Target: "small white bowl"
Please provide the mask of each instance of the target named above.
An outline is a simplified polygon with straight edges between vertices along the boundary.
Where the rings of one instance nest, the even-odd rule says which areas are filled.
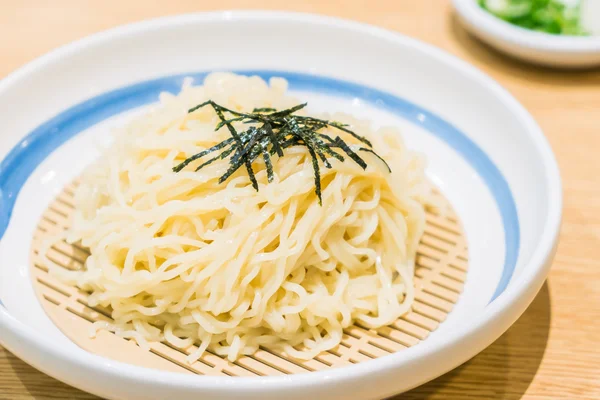
[[[0,343],[13,353],[35,367],[62,381],[108,399],[288,399],[380,399],[422,384],[463,363],[497,339],[531,303],[547,275],[555,249],[561,217],[561,183],[555,158],[541,130],[522,106],[498,84],[468,64],[426,44],[376,27],[321,16],[267,12],[221,12],[165,18],[113,29],[61,48],[31,63],[0,82],[0,219]],[[463,222],[469,245],[469,269],[464,290],[451,314],[429,338],[415,346],[381,358],[349,366],[297,375],[248,377],[212,377],[160,371],[114,361],[90,353],[72,343],[49,319],[34,294],[29,270],[31,238],[40,217],[52,198],[98,154],[97,146],[114,126],[158,100],[160,91],[177,92],[186,76],[192,76],[200,84],[207,71],[234,70],[267,78],[274,75],[287,77],[292,91],[322,111],[347,110],[380,123],[402,127],[407,145],[428,155],[428,174],[449,199]],[[278,51],[262,51],[265,43]],[[253,43],[231,51],[239,43]]]
[[[513,25],[498,18],[481,8],[476,0],[453,0],[453,4],[460,21],[468,31],[486,43],[507,54],[528,62],[553,67],[580,68],[600,65],[600,36],[561,36],[532,31]]]

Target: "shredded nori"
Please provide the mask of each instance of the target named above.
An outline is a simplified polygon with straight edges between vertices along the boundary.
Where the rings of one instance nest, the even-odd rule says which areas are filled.
[[[332,157],[342,162],[346,159],[333,149],[339,149],[365,170],[367,163],[339,136],[334,139],[319,131],[328,127],[337,129],[350,135],[368,147],[359,147],[360,151],[372,153],[384,162],[390,172],[389,166],[372,148],[372,144],[365,138],[350,130],[348,124],[293,114],[306,107],[307,103],[300,104],[285,110],[278,110],[268,107],[255,109],[250,113],[243,113],[228,109],[210,100],[191,108],[188,112],[192,113],[206,106],[212,106],[220,120],[214,131],[226,126],[230,133],[231,137],[210,148],[191,156],[173,168],[173,172],[179,172],[191,163],[215,152],[222,150],[220,153],[199,165],[195,170],[199,170],[215,161],[229,157],[229,169],[219,178],[219,183],[224,182],[244,164],[253,187],[258,191],[258,184],[251,164],[262,155],[266,168],[268,182],[272,182],[274,178],[273,165],[271,159],[276,153],[278,157],[284,156],[284,149],[294,146],[306,146],[312,161],[315,183],[315,192],[319,199],[319,204],[322,204],[320,160],[326,168],[333,168],[327,156]],[[254,125],[240,132],[233,126],[234,121]]]

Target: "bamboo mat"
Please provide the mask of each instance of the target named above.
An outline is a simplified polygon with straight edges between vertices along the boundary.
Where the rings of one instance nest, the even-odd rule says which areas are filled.
[[[467,244],[459,221],[445,198],[436,192],[434,202],[447,211],[441,216],[432,211],[427,211],[425,231],[417,249],[415,273],[415,299],[411,311],[388,326],[377,329],[370,329],[357,325],[346,328],[340,345],[309,360],[294,359],[275,347],[265,346],[251,356],[244,356],[233,362],[208,351],[196,362],[189,364],[185,357],[198,349],[197,344],[184,348],[177,347],[167,342],[151,343],[147,351],[130,341],[101,330],[95,338],[89,337],[93,322],[112,322],[111,311],[100,307],[91,307],[88,303],[88,293],[62,283],[49,272],[44,255],[56,265],[68,270],[82,269],[89,252],[78,245],[59,241],[46,250],[44,244],[70,226],[74,210],[74,192],[77,186],[73,184],[64,188],[42,215],[32,241],[31,252],[31,274],[38,297],[48,316],[65,335],[85,350],[112,359],[141,366],[173,372],[218,376],[272,376],[305,373],[350,365],[385,356],[415,345],[424,340],[443,322],[459,298],[467,275],[468,263]]]

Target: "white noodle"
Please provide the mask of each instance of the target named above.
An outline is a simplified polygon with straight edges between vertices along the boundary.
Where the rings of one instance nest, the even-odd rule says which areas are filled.
[[[410,310],[414,298],[413,273],[416,248],[425,226],[424,204],[430,197],[430,188],[424,176],[425,158],[406,149],[397,130],[386,128],[371,132],[368,124],[341,113],[329,117],[346,123],[373,142],[374,150],[385,159],[392,169],[391,175],[380,160],[369,153],[361,152],[368,165],[365,171],[347,157],[345,163],[330,159],[333,169],[321,168],[323,206],[318,205],[310,157],[305,147],[286,148],[284,158],[273,157],[275,180],[268,184],[263,161],[253,163],[260,190],[255,192],[243,168],[221,185],[217,181],[227,168],[227,162],[216,162],[195,173],[191,167],[175,174],[171,169],[186,158],[229,137],[226,127],[214,132],[218,117],[208,107],[188,115],[187,110],[209,98],[232,109],[251,110],[256,107],[288,108],[298,102],[285,94],[288,84],[282,79],[272,79],[269,85],[257,77],[244,77],[231,74],[211,74],[202,86],[185,85],[178,96],[161,95],[161,105],[117,132],[115,144],[86,172],[76,192],[76,213],[67,237],[69,242],[80,242],[92,252],[81,271],[66,271],[45,259],[51,271],[70,283],[91,291],[90,304],[111,307],[114,323],[96,322],[91,330],[105,329],[135,340],[145,348],[150,341],[163,340],[177,347],[200,346],[191,350],[188,361],[196,361],[207,349],[232,360],[257,350],[260,345],[278,346],[294,357],[308,358],[339,345],[345,328],[356,322],[373,329],[390,323]],[[327,133],[356,146],[355,140],[332,128]]]

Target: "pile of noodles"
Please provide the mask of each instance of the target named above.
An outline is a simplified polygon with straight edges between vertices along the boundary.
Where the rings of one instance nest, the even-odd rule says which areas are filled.
[[[227,169],[227,160],[216,162],[195,173],[195,164],[175,174],[172,168],[188,157],[222,141],[230,135],[226,127],[214,132],[219,119],[210,107],[188,114],[188,109],[208,99],[235,110],[251,110],[257,107],[287,108],[299,102],[286,94],[287,81],[275,77],[268,84],[259,78],[220,73],[208,76],[203,86],[184,85],[179,95],[162,94],[160,105],[116,132],[115,141],[83,176],[75,195],[76,210],[72,225],[62,238],[89,248],[91,254],[80,271],[67,271],[45,259],[52,272],[67,282],[90,292],[89,304],[110,307],[114,323],[96,322],[93,330],[106,329],[146,347],[149,341],[164,341],[190,352],[189,361],[197,360],[206,350],[233,359],[255,352],[261,346],[281,349],[291,356],[306,359],[340,344],[344,328],[356,323],[372,329],[389,324],[410,310],[413,299],[413,279],[416,248],[425,227],[424,205],[432,192],[424,176],[425,158],[406,149],[398,132],[390,127],[371,131],[369,123],[341,114],[324,116],[350,125],[355,132],[370,139],[376,152],[389,163],[392,173],[373,154],[360,152],[368,167],[364,170],[347,157],[344,163],[331,158],[332,169],[322,168],[322,207],[318,201],[310,157],[305,146],[287,148],[283,157],[272,157],[275,180],[268,184],[264,163],[260,157],[253,164],[260,190],[254,190],[244,167],[221,185],[217,180]],[[331,127],[327,133],[334,137],[340,135],[351,147],[359,144],[351,137]]]

